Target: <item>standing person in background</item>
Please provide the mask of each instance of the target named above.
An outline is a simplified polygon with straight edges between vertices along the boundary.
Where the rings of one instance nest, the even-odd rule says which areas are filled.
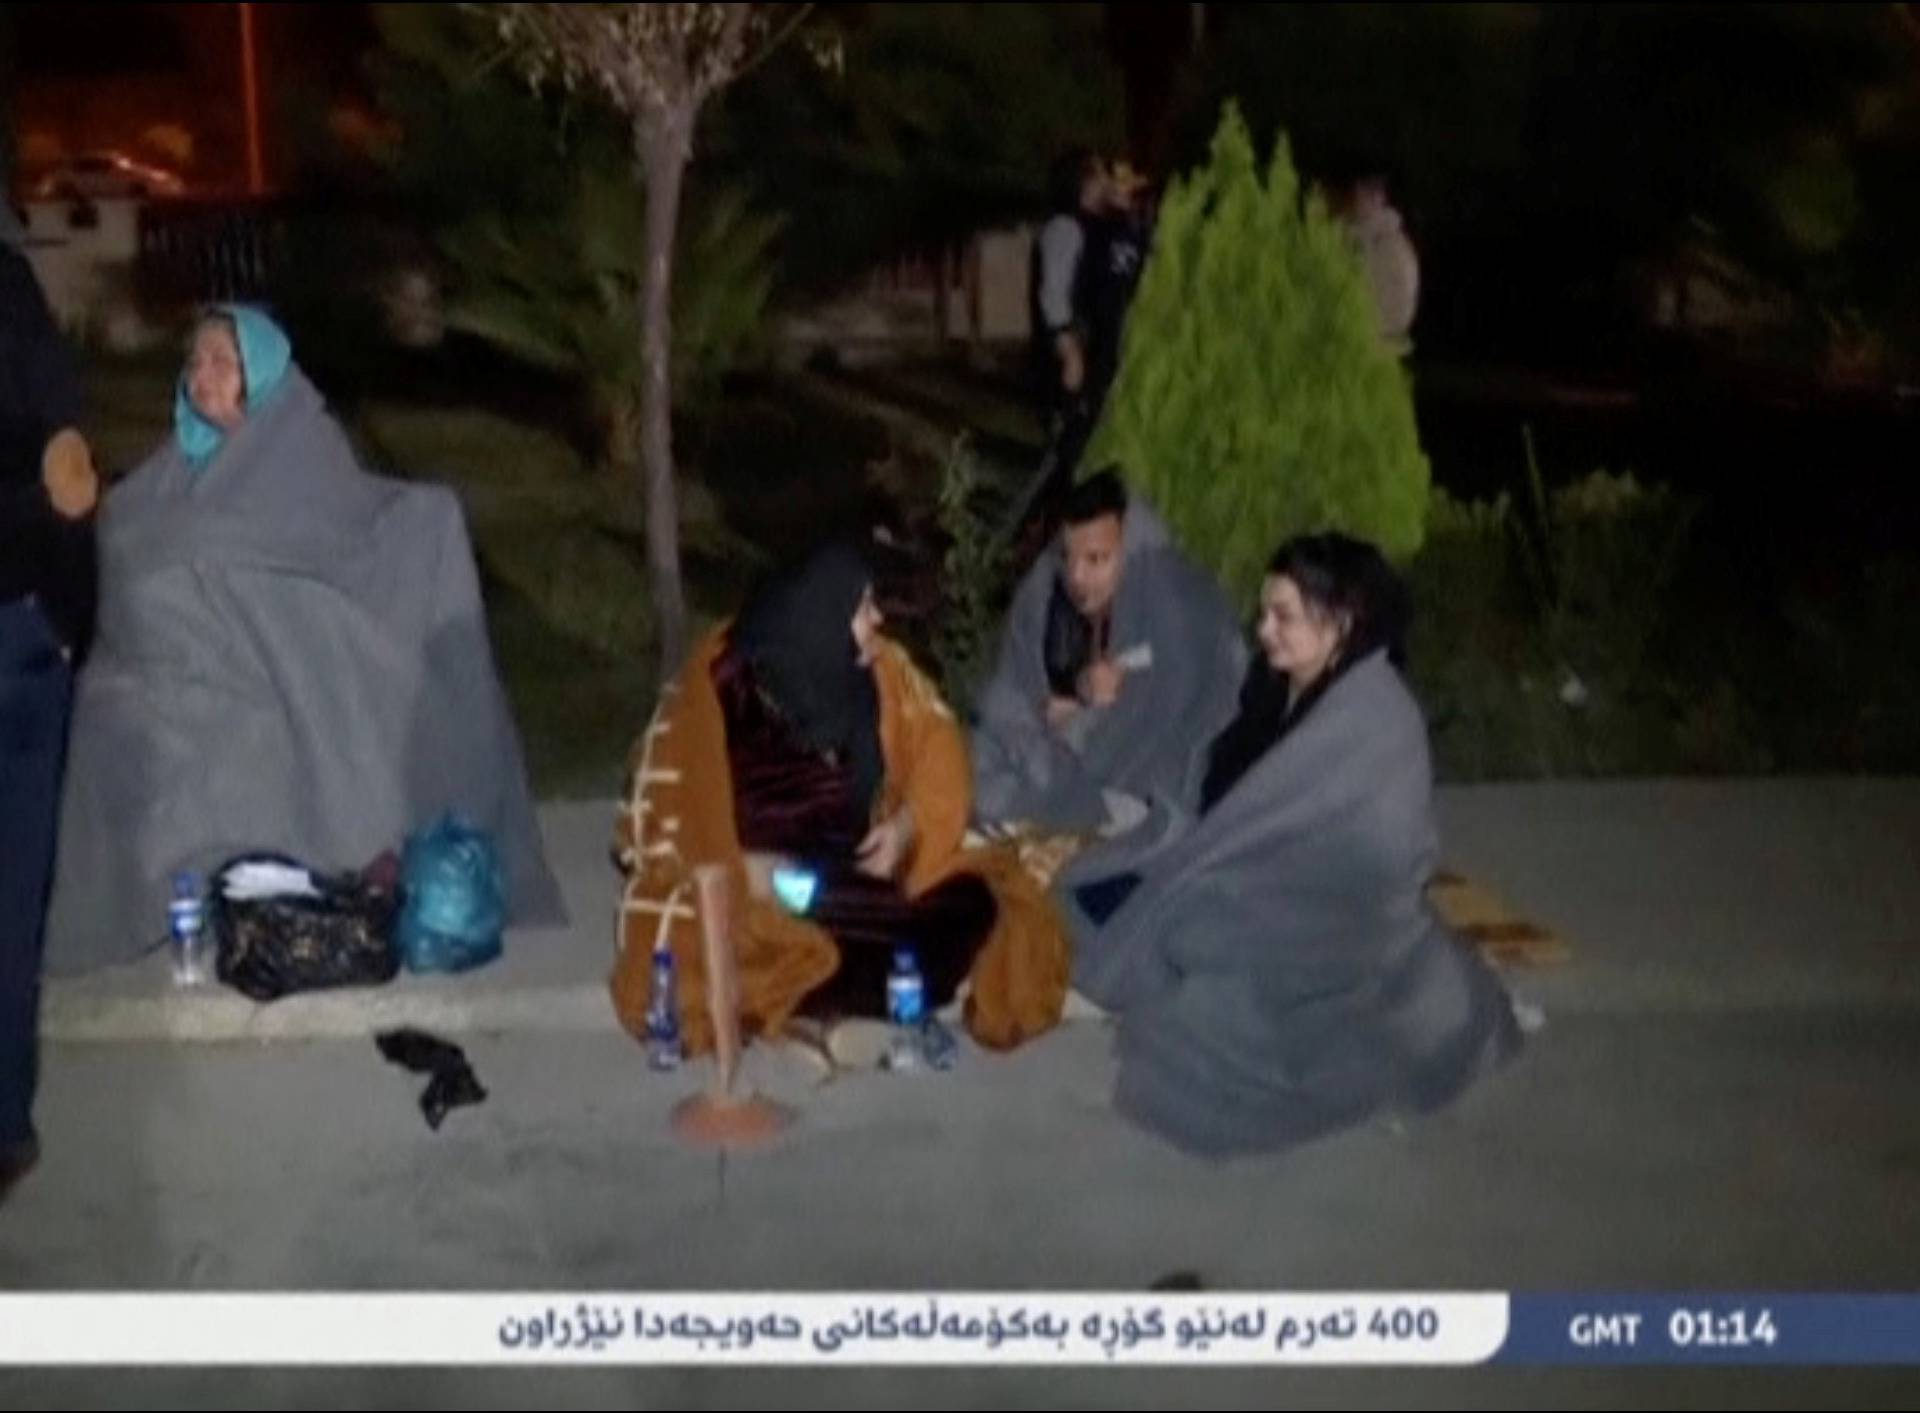
[[[1401,357],[1412,351],[1411,330],[1417,314],[1420,290],[1419,257],[1407,233],[1402,215],[1389,201],[1386,179],[1375,172],[1358,178],[1341,204],[1340,213],[1360,254],[1379,315],[1381,336]]]
[[[1045,482],[1048,493],[1071,484],[1074,469],[1093,429],[1093,411],[1089,406],[1089,311],[1086,306],[1087,286],[1086,262],[1097,228],[1109,204],[1106,164],[1091,150],[1075,149],[1056,161],[1052,179],[1053,212],[1036,239],[1030,274],[1030,302],[1034,374],[1042,418],[1048,423],[1050,470]]]
[[[1086,370],[1084,400],[1089,433],[1096,426],[1119,368],[1126,317],[1146,261],[1150,239],[1145,178],[1124,161],[1109,167],[1101,211],[1090,222],[1087,248],[1079,266],[1077,304],[1082,311],[1086,332]]]

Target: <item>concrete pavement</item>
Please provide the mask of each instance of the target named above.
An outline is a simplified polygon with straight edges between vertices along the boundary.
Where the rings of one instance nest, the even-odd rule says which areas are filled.
[[[264,1021],[207,1021],[224,998],[182,998],[154,984],[56,994],[42,1108],[47,1161],[0,1215],[0,1289],[1142,1289],[1169,1271],[1198,1271],[1212,1289],[1920,1290],[1920,1033],[1914,963],[1920,934],[1920,784],[1903,781],[1482,787],[1442,796],[1448,857],[1571,938],[1573,963],[1517,981],[1551,1018],[1523,1058],[1445,1114],[1403,1130],[1380,1124],[1280,1157],[1213,1167],[1168,1150],[1112,1116],[1107,1028],[1081,1022],[1005,1058],[969,1050],[951,1075],[852,1075],[827,1086],[770,1051],[753,1059],[755,1083],[795,1107],[799,1122],[773,1150],[722,1162],[675,1145],[666,1114],[703,1075],[654,1076],[603,1009],[611,895],[603,869],[606,807],[549,810],[546,824],[576,915],[565,935],[513,938],[503,966],[457,983],[405,983],[378,997],[384,1019],[433,1024],[460,1037],[492,1097],[429,1133],[414,1104],[423,1081],[384,1065],[346,1004],[286,1003],[280,1043],[183,1044],[157,1036],[269,1035]],[[399,1373],[0,1373],[0,1400],[11,1406],[636,1406],[963,1407],[992,1406],[1689,1407],[1910,1407],[1919,1384],[1910,1372],[1321,1374],[748,1374],[676,1371],[514,1376],[452,1370]]]

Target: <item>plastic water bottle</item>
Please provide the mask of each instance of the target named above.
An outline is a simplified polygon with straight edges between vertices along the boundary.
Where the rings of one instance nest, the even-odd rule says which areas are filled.
[[[924,981],[914,952],[907,947],[895,952],[893,969],[887,983],[888,1015],[892,1030],[884,1060],[885,1068],[896,1071],[911,1071],[922,1067],[922,1031],[926,1017]]]
[[[180,987],[198,987],[209,980],[205,944],[205,917],[202,885],[198,874],[182,870],[172,876],[172,897],[169,903],[169,933],[171,941],[174,984]]]
[[[678,1017],[674,958],[671,949],[663,948],[654,952],[648,1020],[648,1051],[650,1068],[662,1072],[677,1070],[686,1056]]]

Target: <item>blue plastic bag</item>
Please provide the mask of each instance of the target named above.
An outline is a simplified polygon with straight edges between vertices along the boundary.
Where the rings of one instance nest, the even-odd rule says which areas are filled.
[[[448,814],[429,829],[408,837],[403,860],[404,902],[398,928],[398,946],[408,971],[419,973],[458,973],[485,965],[502,955],[506,908],[504,879],[497,848],[489,835]]]

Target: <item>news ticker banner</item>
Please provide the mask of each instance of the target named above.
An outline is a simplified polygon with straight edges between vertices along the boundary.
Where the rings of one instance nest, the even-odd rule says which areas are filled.
[[[1739,1294],[1698,1295],[1320,1294],[1173,1295],[913,1294],[332,1295],[0,1294],[0,1366],[724,1366],[1439,1367],[1496,1364],[1543,1366],[1920,1365],[1920,1296]]]

